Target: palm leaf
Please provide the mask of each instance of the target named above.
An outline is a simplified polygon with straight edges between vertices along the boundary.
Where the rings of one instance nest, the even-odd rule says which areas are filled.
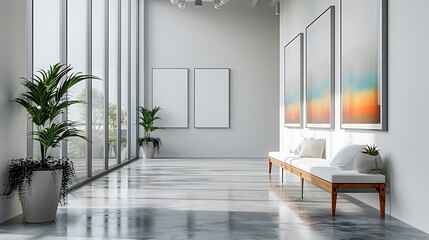
[[[68,122],[53,123],[49,126],[46,127],[39,131],[35,132],[35,140],[40,142],[45,148],[45,149],[58,147],[62,141],[67,139],[71,137],[78,137],[87,140],[87,138],[81,134],[83,132],[75,128],[75,123],[70,121],[66,121]]]
[[[68,99],[67,94],[73,86],[85,80],[98,79],[97,77],[90,75],[85,75],[81,73],[72,73],[73,67],[58,63],[51,66],[46,70],[41,69],[30,79],[23,78],[22,85],[27,89],[21,96],[11,100],[22,106],[28,112],[29,118],[36,126],[37,130],[31,133],[36,141],[39,141],[42,153],[42,161],[45,160],[46,153],[48,149],[58,147],[61,141],[66,140],[71,137],[78,137],[87,140],[75,126],[75,122],[56,122],[59,115],[64,113],[67,108],[75,104],[84,103],[81,101]]]
[[[155,131],[156,130],[161,129],[163,128],[154,125],[155,121],[161,119],[155,115],[162,109],[160,107],[156,106],[152,109],[148,109],[140,106],[139,108],[138,106],[138,112],[139,110],[141,116],[139,117],[140,121],[139,120],[139,125],[142,126],[145,132],[145,138],[150,138],[151,133]]]

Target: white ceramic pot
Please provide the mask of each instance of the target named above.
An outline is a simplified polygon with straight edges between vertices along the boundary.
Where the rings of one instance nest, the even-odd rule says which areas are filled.
[[[25,221],[31,223],[37,223],[50,222],[55,220],[60,194],[61,185],[62,179],[62,170],[53,170],[55,171],[47,170],[36,170],[33,174],[31,183],[27,188],[22,206]]]
[[[354,161],[355,163],[355,169],[360,173],[378,174],[379,172],[380,174],[383,169],[383,162],[381,156],[379,155],[374,156],[359,152]]]
[[[121,159],[128,159],[128,152],[127,147],[123,147],[121,151]]]
[[[155,147],[154,149],[153,143],[149,142],[142,145],[142,155],[143,159],[153,159],[154,157],[155,151]]]
[[[109,144],[109,158],[116,158],[117,154],[117,148],[116,144]]]

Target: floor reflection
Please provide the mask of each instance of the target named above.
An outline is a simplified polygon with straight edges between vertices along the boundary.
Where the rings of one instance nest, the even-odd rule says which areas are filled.
[[[329,193],[309,184],[305,185],[305,199],[301,200],[300,183],[299,178],[285,173],[285,182],[281,183],[278,171],[270,178],[266,172],[266,163],[265,159],[251,160],[218,160],[157,160],[137,161],[105,176],[77,190],[69,198],[69,205],[58,210],[56,222],[44,224],[22,224],[22,217],[18,217],[0,226],[0,239],[318,239],[366,239],[369,235],[373,239],[429,239],[429,236],[393,218],[388,217],[384,220],[380,220],[377,210],[343,197],[338,198],[337,217],[331,218],[330,211]]]

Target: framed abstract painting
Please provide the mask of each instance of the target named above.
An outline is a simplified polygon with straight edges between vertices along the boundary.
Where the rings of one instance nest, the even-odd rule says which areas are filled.
[[[363,1],[347,0],[341,0],[341,128],[346,129],[362,129],[387,131],[387,30],[386,26],[387,20],[387,0],[367,0]]]
[[[289,42],[284,48],[284,127],[302,127],[303,111],[303,35],[304,34],[300,33]]]
[[[331,6],[326,10],[308,26],[306,28],[306,127],[311,128],[334,128],[334,112],[335,100],[334,96],[335,86],[335,7]]]

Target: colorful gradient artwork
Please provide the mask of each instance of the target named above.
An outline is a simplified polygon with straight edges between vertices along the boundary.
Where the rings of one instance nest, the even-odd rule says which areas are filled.
[[[302,33],[300,33],[285,46],[284,51],[284,125],[287,127],[301,127],[302,125],[302,80],[303,59],[302,55],[303,51],[302,50],[303,40]]]
[[[344,76],[343,80],[342,105],[342,112],[343,116],[342,122],[348,124],[381,124],[381,108],[379,99],[378,78],[376,73],[371,74],[362,74],[362,76]]]
[[[286,97],[285,112],[285,124],[299,124],[301,120],[301,107],[300,98],[299,94],[294,94],[293,96],[287,97]]]
[[[342,13],[341,44],[341,109],[342,128],[360,129],[386,130],[386,119],[387,115],[385,110],[386,94],[384,70],[383,57],[386,50],[383,44],[383,33],[382,29],[385,25],[382,17],[381,10],[386,8],[386,0],[368,0],[364,1],[346,0],[342,0],[341,9]]]
[[[315,84],[312,86],[307,85],[308,89],[307,94],[308,94],[307,101],[307,110],[308,114],[307,119],[307,123],[318,124],[330,124],[331,118],[331,98],[330,81],[329,77],[324,79],[321,79],[320,84]]]
[[[334,100],[333,96],[334,82],[334,45],[335,47],[334,25],[335,18],[333,5],[324,12],[312,23],[306,29],[307,63],[306,74],[306,106],[307,110],[306,121],[306,126],[312,128],[332,128],[333,124]]]

